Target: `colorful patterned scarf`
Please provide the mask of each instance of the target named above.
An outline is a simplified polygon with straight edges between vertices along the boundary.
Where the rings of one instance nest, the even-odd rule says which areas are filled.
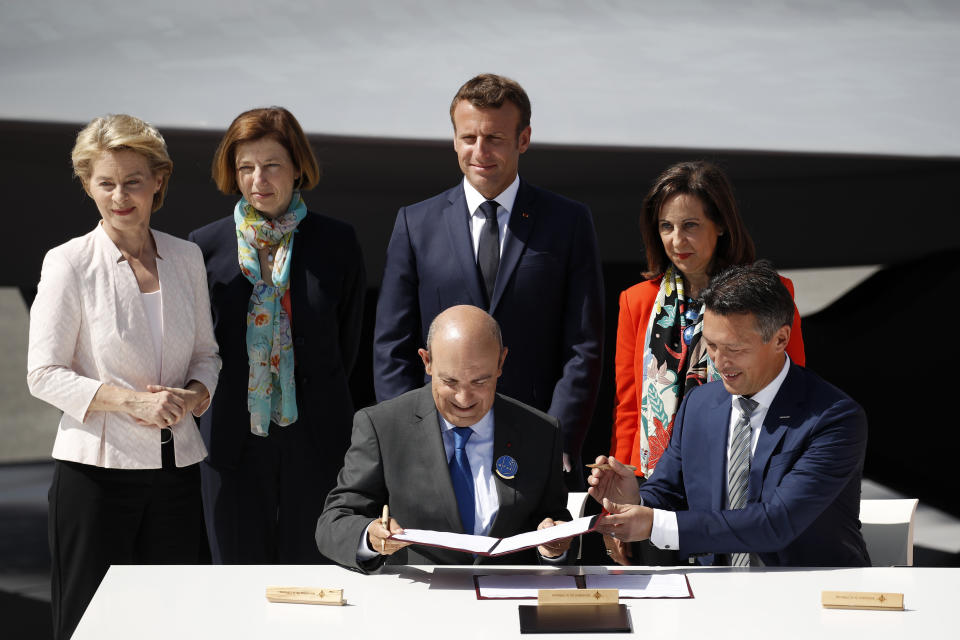
[[[289,317],[281,302],[289,287],[290,263],[292,258],[293,236],[299,223],[307,214],[306,206],[298,191],[294,191],[288,211],[272,220],[265,218],[242,197],[234,210],[240,268],[243,274],[253,285],[247,316],[246,342],[249,362],[248,407],[251,417],[251,433],[267,437],[271,421],[285,427],[298,419],[294,375],[294,358]],[[265,283],[261,278],[258,248],[275,247],[272,275],[273,286]]]
[[[685,393],[706,382],[718,379],[718,375],[701,339],[702,321],[699,304],[685,296],[683,277],[672,263],[663,276],[647,328],[643,356],[643,378],[641,392],[640,423],[641,471],[648,479],[669,443],[673,430],[675,416]]]

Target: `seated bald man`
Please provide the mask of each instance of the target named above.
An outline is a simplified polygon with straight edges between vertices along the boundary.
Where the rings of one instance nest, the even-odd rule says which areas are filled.
[[[570,519],[566,506],[567,493],[562,475],[562,444],[557,419],[495,392],[507,353],[496,321],[480,308],[464,305],[450,308],[438,315],[428,329],[427,348],[418,350],[431,381],[425,386],[355,413],[351,444],[334,490],[329,494],[315,533],[319,551],[339,564],[368,573],[385,564],[475,564],[479,563],[534,564],[542,558],[564,560],[570,540],[494,558],[401,542],[387,537],[403,531],[402,527],[502,537],[554,525]],[[390,505],[389,532],[378,521],[384,505]]]
[[[791,296],[770,264],[762,261],[752,265],[732,267],[717,276],[701,294],[703,305],[702,340],[721,380],[698,387],[686,395],[677,414],[672,437],[652,476],[639,486],[632,471],[612,458],[598,457],[597,463],[609,462],[611,470],[595,469],[588,481],[591,493],[614,515],[602,518],[597,529],[622,541],[650,540],[655,546],[697,556],[701,564],[789,566],[871,566],[859,523],[860,488],[867,437],[867,417],[851,398],[810,371],[791,362],[784,350],[789,341],[794,309]]]

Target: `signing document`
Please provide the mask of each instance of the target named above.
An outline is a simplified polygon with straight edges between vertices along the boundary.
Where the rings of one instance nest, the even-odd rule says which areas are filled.
[[[574,537],[590,531],[598,516],[588,516],[569,521],[555,526],[502,538],[418,529],[404,529],[404,533],[391,535],[391,539],[417,544],[444,548],[487,556],[500,556],[551,543],[566,538]]]
[[[478,599],[536,599],[540,589],[618,589],[620,598],[692,598],[693,594],[684,573],[633,573],[615,571],[608,574],[567,575],[539,574],[508,574],[480,575],[475,577]]]
[[[605,575],[584,575],[585,589],[618,589],[621,598],[692,598],[692,593],[685,574],[679,573],[664,573],[642,574],[613,572]]]

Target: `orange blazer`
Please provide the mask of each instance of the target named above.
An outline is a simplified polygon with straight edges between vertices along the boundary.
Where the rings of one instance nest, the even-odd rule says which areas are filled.
[[[615,361],[616,381],[616,403],[614,411],[614,426],[612,431],[611,454],[619,460],[637,466],[637,475],[642,475],[640,469],[639,409],[643,375],[643,353],[646,340],[645,334],[662,278],[661,277],[639,283],[621,292],[620,298]],[[793,363],[804,367],[805,359],[799,312],[795,310],[790,339],[786,351]],[[790,280],[781,276],[781,280],[793,297],[795,288]]]

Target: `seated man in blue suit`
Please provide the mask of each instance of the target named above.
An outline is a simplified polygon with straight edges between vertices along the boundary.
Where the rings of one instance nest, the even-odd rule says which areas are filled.
[[[561,562],[572,541],[562,540],[534,549],[497,557],[472,557],[469,553],[404,543],[389,537],[405,527],[502,537],[551,526],[570,519],[566,506],[567,492],[562,479],[560,436],[556,419],[495,392],[507,353],[496,321],[480,308],[463,305],[444,310],[432,323],[420,357],[432,381],[425,386],[356,413],[351,442],[335,489],[330,492],[315,531],[320,552],[342,565],[366,572],[387,564],[468,564],[479,563],[536,564],[542,557]],[[381,508],[388,503],[391,516],[388,531],[380,522]]]
[[[481,74],[462,85],[451,103],[450,114],[454,129],[454,146],[464,178],[458,185],[430,199],[399,209],[388,249],[376,314],[373,375],[377,401],[383,401],[420,387],[426,382],[417,349],[424,344],[430,322],[444,309],[466,303],[487,310],[499,323],[512,354],[498,386],[502,393],[558,418],[563,437],[563,460],[568,486],[581,489],[584,481],[578,456],[595,407],[600,378],[603,330],[603,286],[596,236],[588,207],[530,184],[518,175],[519,156],[527,150],[531,137],[529,97],[517,82],[494,74]]]
[[[783,351],[789,340],[794,306],[790,295],[769,263],[759,262],[753,265],[733,267],[718,275],[703,292],[703,338],[720,380],[698,388],[686,396],[676,416],[672,440],[651,477],[639,487],[632,471],[613,458],[597,457],[597,463],[609,463],[609,469],[595,469],[588,481],[591,493],[610,512],[597,529],[623,542],[649,539],[655,546],[697,556],[702,564],[731,564],[737,566],[870,566],[859,520],[860,487],[867,437],[867,422],[863,410],[852,399],[805,368],[792,364]]]

